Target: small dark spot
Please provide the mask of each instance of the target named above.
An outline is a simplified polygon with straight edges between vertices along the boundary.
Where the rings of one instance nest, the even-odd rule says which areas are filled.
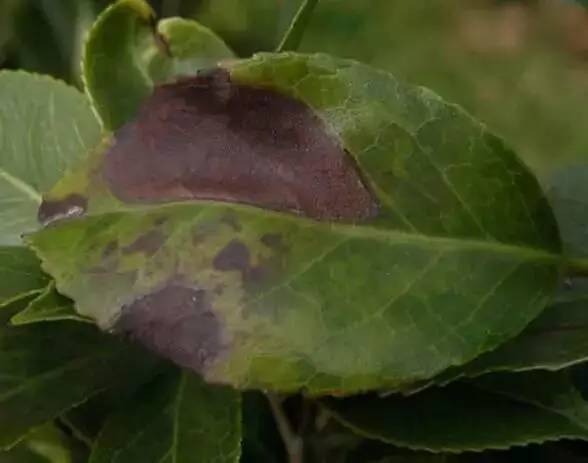
[[[153,223],[154,225],[154,226],[158,227],[164,225],[166,222],[167,224],[168,218],[165,216],[160,216],[155,219]]]
[[[247,272],[250,268],[250,253],[248,247],[240,241],[236,240],[233,240],[217,254],[213,262],[214,268],[221,271],[235,271]]]
[[[165,287],[145,296],[124,307],[113,331],[120,334],[124,334],[165,358],[169,359],[181,367],[187,368],[199,373],[204,373],[227,348],[221,338],[221,325],[208,298],[206,291],[173,283]]]
[[[87,206],[87,198],[78,194],[71,194],[63,199],[55,201],[47,200],[43,201],[38,211],[38,219],[41,224],[46,225],[57,220],[81,216],[86,212]]]
[[[223,283],[216,285],[216,287],[214,289],[214,291],[215,295],[219,296],[225,291],[226,287]]]
[[[185,200],[211,200],[240,203],[302,215],[319,220],[356,222],[374,217],[378,209],[377,201],[362,178],[353,157],[347,153],[338,139],[313,110],[300,101],[266,88],[259,88],[233,83],[227,70],[217,68],[170,84],[158,86],[142,106],[136,119],[116,132],[114,143],[105,156],[102,172],[114,195],[121,200],[130,203],[158,203]]]
[[[192,244],[196,247],[206,240],[208,236],[216,234],[219,230],[219,226],[218,222],[203,222],[197,224],[192,233]]]
[[[104,248],[103,252],[102,253],[102,258],[105,260],[111,257],[117,249],[118,245],[117,241],[112,240]]]
[[[275,233],[269,233],[263,235],[260,240],[264,245],[272,249],[276,250],[280,250],[285,248],[282,235]]]
[[[160,229],[153,229],[137,238],[134,242],[124,248],[123,251],[126,254],[141,252],[148,256],[154,255],[161,247],[165,241],[165,237]]]
[[[222,221],[228,225],[236,232],[240,232],[242,229],[241,225],[239,222],[238,218],[235,213],[231,212],[228,212],[223,216]]]
[[[239,240],[233,240],[222,249],[214,258],[213,265],[216,270],[223,271],[240,271],[244,284],[249,285],[255,285],[266,281],[272,272],[272,268],[268,262],[253,266],[251,262],[250,252],[247,246]]]

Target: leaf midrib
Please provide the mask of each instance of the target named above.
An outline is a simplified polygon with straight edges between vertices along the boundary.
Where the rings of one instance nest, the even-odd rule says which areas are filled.
[[[324,222],[286,212],[281,212],[265,209],[250,205],[237,203],[206,200],[192,200],[180,202],[172,202],[165,204],[139,205],[124,205],[116,211],[89,213],[85,216],[62,219],[62,223],[83,221],[95,217],[104,217],[116,215],[137,214],[159,212],[169,209],[183,209],[195,207],[200,208],[206,207],[231,208],[249,215],[257,215],[296,223],[303,228],[322,227],[333,233],[343,236],[343,240],[352,239],[369,239],[406,244],[413,244],[436,248],[453,248],[457,250],[481,250],[505,255],[512,254],[529,260],[546,261],[563,264],[565,259],[564,254],[535,247],[504,243],[494,240],[484,240],[472,238],[452,237],[429,235],[422,233],[380,228],[373,225]],[[34,241],[26,240],[34,247]]]

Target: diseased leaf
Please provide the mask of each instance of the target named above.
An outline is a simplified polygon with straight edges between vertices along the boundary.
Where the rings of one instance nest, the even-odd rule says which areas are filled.
[[[20,299],[42,292],[49,282],[49,277],[42,272],[39,261],[33,252],[23,247],[9,246],[0,246],[0,308],[8,305]]]
[[[160,378],[144,388],[129,407],[108,421],[97,440],[90,459],[90,463],[138,463],[148,462],[175,463],[225,463],[238,462],[240,455],[241,425],[240,397],[238,392],[227,388],[207,385],[200,379],[189,373],[178,371]]]
[[[42,323],[21,327],[9,326],[9,318],[19,307],[3,309],[0,314],[0,449],[11,447],[32,429],[50,420],[108,388],[117,386],[129,379],[148,377],[156,370],[157,362],[143,351],[132,348],[102,334],[94,327],[78,323],[66,322],[46,324]]]
[[[127,334],[183,367],[202,373],[208,381],[248,387],[344,394],[370,389],[403,387],[469,361],[519,333],[544,308],[558,282],[561,264],[559,237],[553,214],[535,179],[506,147],[460,109],[445,103],[431,92],[399,83],[389,75],[357,63],[318,55],[264,55],[158,88],[140,109],[136,118],[115,134],[108,149],[98,154],[84,168],[67,177],[45,199],[40,215],[53,225],[27,238],[62,292],[76,301],[79,312],[96,320],[104,329]],[[87,205],[84,218],[55,222],[50,211],[67,210],[71,196],[85,198]]]
[[[90,319],[80,316],[75,310],[73,302],[69,299],[59,294],[55,288],[54,282],[51,282],[40,295],[29,303],[23,311],[19,312],[12,317],[10,321],[13,325],[22,325],[41,322],[70,320],[83,322],[92,323]]]
[[[564,287],[560,292],[560,297],[551,305],[519,335],[496,349],[481,355],[466,365],[450,368],[434,378],[421,384],[413,385],[404,392],[413,393],[434,384],[444,385],[463,377],[476,377],[487,373],[500,371],[559,370],[588,361],[588,295],[582,287],[576,291]]]
[[[119,0],[102,13],[90,31],[84,50],[83,73],[86,90],[106,130],[116,130],[134,116],[142,101],[152,92],[154,83],[172,80],[179,76],[192,75],[204,66],[208,67],[223,59],[232,58],[233,54],[220,38],[209,29],[191,20],[172,18],[161,21],[157,26],[154,12],[145,0]]]
[[[570,438],[588,440],[588,405],[581,396],[566,372],[530,372],[513,374],[500,373],[486,376],[470,382],[458,382],[443,388],[432,388],[410,397],[395,395],[382,399],[375,395],[325,401],[326,405],[342,423],[364,436],[411,449],[438,452],[452,452],[477,451],[487,449],[505,449],[510,447]]]
[[[38,228],[36,217],[42,194],[49,190],[73,163],[82,158],[97,145],[100,138],[99,127],[86,99],[76,90],[48,77],[12,71],[1,71],[0,76],[0,246],[21,245],[21,234]]]

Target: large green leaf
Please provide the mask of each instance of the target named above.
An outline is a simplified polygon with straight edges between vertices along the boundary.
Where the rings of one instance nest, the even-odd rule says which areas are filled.
[[[99,127],[86,99],[76,90],[50,78],[20,72],[2,71],[0,75],[0,245],[15,245],[21,243],[21,233],[37,229],[37,210],[41,201],[41,195],[50,189],[72,163],[86,156],[98,143],[100,136]]]
[[[461,110],[426,90],[402,84],[391,76],[358,63],[319,55],[263,54],[181,83],[160,87],[139,112],[138,118],[116,134],[110,148],[64,180],[47,196],[42,210],[67,209],[71,197],[87,198],[86,217],[58,222],[28,238],[62,293],[74,299],[81,314],[93,318],[105,329],[126,332],[182,366],[202,372],[208,380],[247,387],[346,393],[366,389],[399,387],[469,361],[519,333],[544,307],[555,288],[560,270],[559,239],[552,212],[535,179],[505,146]]]
[[[102,13],[90,32],[85,46],[83,64],[83,74],[87,92],[106,130],[117,129],[134,116],[139,105],[152,91],[154,82],[166,81],[176,77],[195,74],[199,69],[210,66],[220,60],[233,57],[231,50],[210,30],[194,21],[177,18],[166,19],[155,26],[155,15],[148,3],[142,0],[119,0]]]
[[[515,446],[570,438],[588,440],[588,406],[566,372],[531,372],[527,373],[488,375],[471,382],[463,383],[459,382],[443,388],[432,388],[410,397],[395,395],[382,399],[375,395],[327,401],[326,405],[342,423],[364,436],[407,448],[440,452],[457,452],[488,449],[503,449]]]
[[[53,323],[49,324],[41,323],[24,327],[11,327],[8,320],[16,308],[5,308],[0,315],[0,448],[10,447],[31,430],[106,389],[119,385],[130,379],[150,376],[158,363],[143,351],[132,348],[102,334],[92,326],[70,322]]]
[[[130,405],[118,415],[107,421],[93,449],[90,463],[137,463],[150,462],[173,463],[237,463],[240,457],[241,423],[240,398],[239,393],[227,388],[207,385],[190,373],[177,372],[163,377],[144,388]]]
[[[0,246],[0,307],[3,307],[21,298],[27,297],[40,292],[44,290],[49,283],[49,279],[41,270],[39,261],[33,252],[23,247],[9,246]]]

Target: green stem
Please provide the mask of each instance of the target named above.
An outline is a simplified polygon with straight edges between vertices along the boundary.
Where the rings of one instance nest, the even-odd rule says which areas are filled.
[[[574,258],[570,259],[565,259],[565,268],[564,272],[566,276],[571,277],[579,277],[588,278],[588,259],[584,258]]]
[[[318,3],[318,0],[303,0],[303,1],[299,9],[279,45],[276,50],[277,52],[292,51],[297,49],[300,44],[306,28],[312,15],[314,9]]]

